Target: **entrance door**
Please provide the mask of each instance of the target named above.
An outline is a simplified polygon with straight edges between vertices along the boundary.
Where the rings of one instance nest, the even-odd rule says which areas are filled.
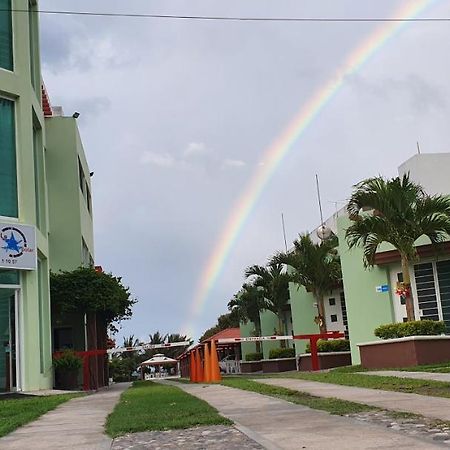
[[[16,302],[16,291],[13,289],[0,289],[0,392],[6,392],[16,390],[17,383],[16,376],[16,322],[15,318],[16,314],[15,308]]]

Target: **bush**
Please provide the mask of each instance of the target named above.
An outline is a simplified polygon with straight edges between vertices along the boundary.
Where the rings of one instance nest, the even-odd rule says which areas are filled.
[[[374,330],[374,334],[381,339],[391,339],[412,336],[418,336],[439,335],[445,332],[445,325],[443,321],[424,320],[422,321],[414,321],[381,325]]]
[[[54,368],[64,372],[75,372],[81,369],[83,365],[83,361],[81,357],[77,356],[72,350],[65,350],[61,355],[54,358],[53,363]]]
[[[245,358],[246,361],[260,361],[262,358],[263,360],[263,353],[259,352],[255,352],[253,353],[248,353]]]
[[[296,357],[295,356],[295,349],[291,348],[277,348],[275,349],[271,349],[269,353],[269,359],[288,358]]]
[[[317,344],[318,352],[326,353],[331,352],[335,352],[350,351],[350,344],[349,340],[345,339],[340,339],[338,340],[318,340]],[[306,353],[311,353],[310,346],[309,342],[306,347]]]

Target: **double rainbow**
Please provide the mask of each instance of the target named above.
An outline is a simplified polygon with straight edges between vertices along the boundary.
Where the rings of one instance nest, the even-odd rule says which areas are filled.
[[[335,71],[328,81],[315,92],[306,103],[301,106],[300,110],[285,129],[264,153],[260,163],[243,193],[234,206],[215,246],[208,259],[200,276],[185,329],[188,334],[193,334],[195,322],[200,315],[213,287],[222,271],[233,246],[267,184],[280,164],[296,142],[322,110],[333,98],[344,84],[346,77],[355,73],[400,30],[405,26],[405,22],[385,22],[372,34],[352,51],[341,66]],[[415,0],[408,3],[393,14],[392,18],[409,18],[418,17],[434,0]]]

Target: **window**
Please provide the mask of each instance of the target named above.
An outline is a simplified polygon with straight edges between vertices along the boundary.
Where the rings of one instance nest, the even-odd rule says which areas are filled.
[[[337,322],[338,320],[337,315],[335,314],[333,314],[329,317],[331,318],[331,322]]]
[[[0,269],[0,284],[7,285],[19,285],[20,283],[19,271],[17,270],[5,269]]]
[[[38,53],[38,27],[36,7],[36,1],[29,1],[29,11],[28,15],[29,27],[29,38],[30,60],[30,69],[31,83],[36,92],[40,93],[40,77],[39,68],[37,63],[38,59],[37,57]]]
[[[336,302],[335,298],[330,298],[329,300],[329,304],[330,306],[334,306],[336,303]]]
[[[79,177],[79,185],[84,197],[85,189],[85,178],[83,168],[80,159],[78,159]]]
[[[74,349],[73,340],[73,331],[71,327],[62,327],[60,328],[55,328],[53,332],[54,351],[59,351],[67,349]]]
[[[87,203],[87,207],[90,214],[92,214],[92,201],[90,192],[88,187],[86,187],[87,199],[86,197]]]
[[[12,71],[13,69],[13,47],[12,24],[11,0],[0,0],[0,68],[6,69]]]
[[[33,127],[33,144],[34,166],[35,188],[36,221],[36,225],[41,231],[45,231],[46,227],[46,214],[45,185],[44,162],[44,152],[42,144],[42,134],[40,129]]]
[[[18,217],[17,181],[16,164],[15,126],[14,113],[14,102],[0,97],[0,190],[0,216],[14,217]]]

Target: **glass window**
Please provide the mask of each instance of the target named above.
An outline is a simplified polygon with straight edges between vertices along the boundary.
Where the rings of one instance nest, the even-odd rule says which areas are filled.
[[[6,99],[0,98],[0,188],[0,216],[14,217],[18,217],[17,184],[16,161],[15,131],[14,108],[14,103]]]
[[[11,0],[0,0],[0,67],[12,71],[13,69],[13,48],[12,25]]]
[[[7,285],[19,285],[20,283],[19,271],[15,270],[7,269],[0,269],[0,284]]]
[[[331,322],[337,322],[338,320],[337,315],[333,314],[332,316],[331,314]]]
[[[329,300],[329,304],[330,306],[334,306],[336,303],[336,302],[335,298],[330,298]]]
[[[84,197],[85,187],[85,178],[83,168],[80,160],[78,158],[79,176],[79,182],[80,188]]]
[[[36,92],[40,92],[40,76],[38,68],[37,60],[38,48],[38,28],[37,15],[35,1],[29,1],[29,12],[28,16],[29,24],[29,36],[30,58],[31,83]]]

